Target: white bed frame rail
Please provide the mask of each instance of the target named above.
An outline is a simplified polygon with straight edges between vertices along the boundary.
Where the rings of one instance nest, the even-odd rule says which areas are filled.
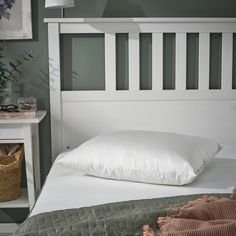
[[[233,35],[236,31],[236,18],[93,18],[85,19],[77,18],[55,19],[44,19],[48,26],[50,93],[51,109],[52,155],[53,160],[63,149],[73,147],[100,133],[118,129],[145,129],[178,132],[209,137],[215,139],[223,144],[236,144],[236,90],[232,89],[233,73]],[[61,91],[60,46],[60,34],[76,34],[79,33],[103,33],[105,42],[105,91]],[[152,90],[140,90],[139,61],[139,33],[152,33]],[[116,90],[116,33],[128,33],[128,44],[129,90]],[[199,33],[199,56],[198,81],[199,85],[197,90],[186,90],[187,33]],[[175,90],[163,90],[163,33],[175,33],[175,62]],[[222,33],[222,55],[221,78],[221,89],[213,90],[209,88],[210,60],[210,33]]]

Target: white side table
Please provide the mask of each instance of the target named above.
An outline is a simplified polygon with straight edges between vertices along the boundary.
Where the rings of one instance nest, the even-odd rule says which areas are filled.
[[[25,159],[26,167],[27,189],[22,189],[22,196],[18,199],[12,201],[4,202],[0,202],[0,208],[28,208],[32,209],[36,199],[37,194],[41,187],[40,178],[40,167],[39,148],[39,144],[38,125],[46,115],[46,111],[37,111],[35,117],[29,118],[25,116],[12,118],[6,118],[0,119],[0,143],[24,143]],[[8,233],[13,231],[17,228],[17,224],[0,224],[0,233]]]

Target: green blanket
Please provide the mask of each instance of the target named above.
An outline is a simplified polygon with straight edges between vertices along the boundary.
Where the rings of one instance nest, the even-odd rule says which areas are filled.
[[[83,208],[62,210],[44,213],[31,217],[21,224],[17,231],[13,235],[35,236],[34,235],[51,236],[55,235],[60,236],[126,236],[142,236],[142,226],[148,224],[156,230],[158,230],[156,221],[159,216],[165,216],[174,213],[172,207],[177,208],[183,206],[191,200],[195,200],[203,195],[186,195],[188,196],[169,197],[156,199],[138,200],[107,204]],[[230,196],[227,194],[213,194],[216,196]]]

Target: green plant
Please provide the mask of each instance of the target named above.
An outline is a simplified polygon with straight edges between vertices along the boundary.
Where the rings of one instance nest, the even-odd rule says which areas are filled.
[[[6,47],[2,44],[0,44],[0,89],[2,86],[2,88],[6,87],[9,82],[12,83],[19,83],[19,77],[22,73],[21,69],[24,64],[33,60],[34,56],[33,57],[32,51],[24,51],[14,62],[5,57],[5,51]]]

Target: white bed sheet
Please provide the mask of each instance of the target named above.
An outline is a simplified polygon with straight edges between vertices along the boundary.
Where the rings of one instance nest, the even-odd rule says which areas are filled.
[[[108,203],[130,200],[155,198],[200,193],[230,193],[236,184],[236,146],[229,146],[222,149],[215,159],[210,163],[193,183],[183,186],[175,186],[157,185],[123,181],[112,180],[83,175],[77,171],[64,167],[59,164],[55,163],[52,167],[46,181],[41,193],[30,215],[31,216],[44,212],[46,212],[71,208],[76,208]]]

